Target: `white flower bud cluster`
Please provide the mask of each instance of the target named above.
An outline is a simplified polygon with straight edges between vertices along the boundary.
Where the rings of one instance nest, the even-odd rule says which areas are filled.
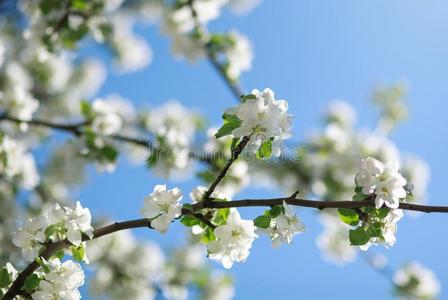
[[[57,203],[46,215],[28,219],[26,223],[19,229],[14,237],[13,242],[17,247],[22,248],[22,254],[25,260],[32,261],[37,257],[47,241],[55,241],[67,239],[71,243],[76,246],[80,246],[82,242],[82,235],[84,234],[91,238],[93,235],[93,229],[91,225],[91,215],[88,208],[84,208],[77,201],[75,209],[68,207],[62,207]]]

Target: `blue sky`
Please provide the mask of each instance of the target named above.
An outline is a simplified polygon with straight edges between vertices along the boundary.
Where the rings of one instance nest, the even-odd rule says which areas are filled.
[[[308,131],[320,125],[321,114],[328,102],[335,98],[345,99],[359,111],[361,125],[373,126],[377,114],[368,101],[371,88],[379,83],[389,84],[405,78],[410,84],[408,102],[411,114],[392,136],[401,150],[421,155],[431,166],[430,203],[447,205],[445,175],[448,165],[447,106],[448,92],[448,2],[441,0],[343,0],[335,1],[313,0],[265,1],[247,17],[236,17],[226,13],[220,20],[210,23],[211,31],[222,31],[234,28],[249,36],[254,45],[256,54],[253,70],[241,78],[245,89],[271,87],[280,98],[288,99],[291,112],[295,115],[293,140],[300,141]],[[323,261],[314,241],[321,230],[314,210],[300,209],[298,213],[307,225],[307,233],[297,237],[293,245],[273,250],[265,237],[256,241],[248,262],[236,265],[231,271],[236,279],[236,299],[341,299],[390,299],[390,284],[361,260],[342,268]],[[197,109],[209,118],[210,125],[218,124],[222,112],[236,101],[206,60],[195,65],[175,61],[169,53],[169,43],[156,27],[139,27],[138,32],[146,37],[154,50],[154,61],[147,70],[129,75],[110,74],[99,95],[117,93],[128,98],[138,105],[155,105],[173,98]],[[166,182],[151,175],[150,171],[121,163],[115,174],[101,174],[91,171],[86,185],[80,192],[80,199],[97,215],[107,214],[118,220],[136,218],[144,196],[151,191],[154,185]],[[397,266],[411,259],[416,259],[436,272],[444,287],[448,287],[448,266],[445,259],[448,248],[444,226],[448,221],[448,216],[434,214],[405,219],[399,223],[398,241],[395,247],[385,252],[392,266]],[[140,238],[160,241],[164,246],[175,245],[182,237],[181,226],[174,226],[166,239],[155,232],[140,230],[135,231]],[[278,193],[250,189],[238,196],[264,197]],[[85,54],[101,56],[109,64],[109,58],[101,49],[93,48]],[[182,183],[167,182],[169,186],[179,185],[185,191],[189,191],[197,181]],[[243,214],[255,216],[255,210],[246,209]]]

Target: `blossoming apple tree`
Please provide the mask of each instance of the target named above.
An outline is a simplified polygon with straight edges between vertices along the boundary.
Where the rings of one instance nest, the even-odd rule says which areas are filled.
[[[251,70],[254,53],[249,38],[231,28],[226,32],[210,32],[206,25],[227,9],[237,15],[248,12],[259,3],[255,0],[37,0],[1,1],[0,64],[0,261],[0,296],[4,299],[81,299],[80,288],[86,279],[83,270],[88,263],[95,274],[90,280],[91,293],[113,299],[150,299],[161,295],[168,299],[186,299],[190,288],[195,286],[201,299],[231,299],[235,293],[228,274],[212,270],[206,264],[206,259],[217,261],[226,269],[249,259],[252,244],[261,235],[267,236],[275,247],[291,243],[307,231],[293,207],[305,207],[317,210],[325,230],[316,240],[325,258],[341,264],[353,261],[359,250],[365,251],[374,246],[394,247],[399,220],[405,216],[403,211],[448,212],[448,207],[423,205],[428,177],[428,168],[420,158],[403,156],[387,136],[407,112],[403,103],[405,88],[402,84],[376,89],[373,94],[374,103],[381,110],[378,126],[369,132],[356,127],[356,112],[344,101],[331,102],[325,117],[325,126],[300,144],[292,151],[284,149],[283,142],[292,136],[292,116],[288,111],[288,102],[277,98],[270,88],[243,91],[238,84],[241,73]],[[91,59],[78,59],[74,54],[82,48],[84,39],[100,44],[113,54],[115,67],[118,72],[127,73],[147,67],[152,58],[152,50],[145,40],[133,32],[134,24],[148,20],[159,26],[170,42],[173,56],[191,62],[208,60],[235,96],[236,105],[223,112],[221,125],[206,130],[208,140],[200,146],[192,142],[199,131],[203,131],[201,116],[174,100],[146,111],[134,107],[131,102],[117,95],[91,99],[104,80],[105,72],[101,62]],[[81,185],[86,166],[93,164],[101,171],[113,172],[119,156],[128,156],[132,162],[143,164],[163,180],[174,175],[188,181],[188,171],[194,165],[202,166],[196,175],[204,183],[191,191],[163,184],[151,187],[134,220],[113,222],[91,216],[90,210],[74,199],[72,191]],[[390,279],[396,295],[417,299],[432,299],[438,296],[440,288],[436,275],[417,262],[411,262],[396,270]],[[129,229],[142,227],[164,234],[174,221],[186,226],[189,242],[166,254],[153,242],[138,242]],[[274,199],[237,199],[240,190],[267,177],[283,193]],[[33,154],[57,135],[67,137],[48,153],[38,166]],[[264,214],[242,219],[239,210],[253,206],[266,207]],[[381,257],[373,257],[368,263],[380,271],[385,266]]]

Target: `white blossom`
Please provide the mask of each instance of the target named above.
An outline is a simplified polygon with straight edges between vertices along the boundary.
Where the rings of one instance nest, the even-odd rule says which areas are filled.
[[[248,71],[252,68],[252,61],[254,58],[254,54],[252,49],[252,45],[247,37],[235,31],[231,31],[228,36],[233,40],[233,45],[227,49],[226,48],[225,54],[227,58],[228,66],[226,70],[228,75],[232,79],[238,79],[241,73]]]
[[[13,244],[20,248],[22,252],[22,255],[26,261],[31,261],[35,259],[39,254],[40,250],[42,249],[43,245],[46,240],[45,230],[49,224],[47,218],[43,216],[33,218],[29,218],[25,224],[17,231],[13,239]]]
[[[402,174],[406,179],[411,188],[412,194],[411,201],[418,202],[425,202],[427,195],[427,190],[430,178],[430,169],[427,163],[421,159],[415,156],[409,155],[404,158],[402,166]]]
[[[393,277],[393,281],[396,286],[396,290],[400,296],[402,296],[407,299],[417,299],[421,300],[428,299],[437,299],[441,290],[440,282],[434,273],[417,262],[413,261],[396,271]]]
[[[152,219],[151,226],[162,233],[166,232],[170,224],[173,220],[181,215],[182,206],[180,202],[182,198],[182,193],[180,189],[176,188],[169,190],[166,189],[166,185],[156,185],[153,192],[148,196],[145,199],[143,208],[141,209],[141,213],[145,218]]]
[[[392,209],[385,218],[381,221],[382,225],[381,232],[381,237],[371,237],[369,241],[364,245],[360,246],[361,250],[365,251],[369,249],[373,245],[384,244],[387,249],[395,245],[396,241],[397,223],[403,216],[403,211],[400,209]]]
[[[376,195],[375,202],[376,207],[379,208],[384,204],[389,207],[394,209],[398,208],[400,200],[406,197],[406,191],[404,188],[406,181],[398,171],[398,163],[392,161],[385,164],[378,160],[372,157],[368,157],[361,160],[360,166],[360,170],[356,177],[356,184],[362,187],[362,192],[367,195],[374,193]]]
[[[353,107],[346,102],[341,100],[333,100],[328,106],[326,113],[327,120],[330,122],[333,122],[345,127],[354,125],[356,123],[357,117],[356,111],[353,108]]]
[[[339,217],[328,213],[320,213],[319,220],[324,227],[324,231],[319,235],[316,241],[317,246],[322,252],[323,258],[331,262],[341,265],[351,262],[356,258],[357,252],[356,247],[352,247],[349,242],[348,232],[350,228],[348,224],[342,223],[339,219]]]
[[[33,155],[27,151],[25,144],[23,142],[13,139],[6,135],[0,136],[0,173],[11,179],[17,178],[21,184],[25,189],[33,189],[39,182],[39,177]]]
[[[123,123],[122,119],[118,113],[111,104],[102,99],[96,99],[92,104],[92,109],[94,116],[92,124],[92,129],[97,133],[104,135],[110,135],[117,134],[121,130]]]
[[[66,231],[66,236],[69,241],[73,244],[77,246],[81,245],[82,239],[82,232],[91,238],[93,237],[93,229],[91,225],[91,218],[90,209],[82,207],[79,201],[76,204],[75,210],[69,207],[62,207],[58,204],[55,204],[52,210],[49,211],[48,216],[49,222],[52,224],[56,224],[62,226]]]
[[[273,219],[272,218],[270,226],[267,230],[269,235],[272,240],[272,244],[274,248],[278,247],[283,243],[291,244],[293,240],[294,236],[305,231],[305,225],[301,221],[295,214],[291,207],[284,201],[283,206],[285,213],[280,215]]]
[[[146,41],[141,37],[135,35],[132,31],[133,22],[127,17],[121,15],[117,15],[112,20],[113,32],[111,41],[117,53],[117,58],[116,62],[119,68],[119,70],[125,73],[140,70],[149,65],[152,59],[152,50]]]
[[[218,226],[214,231],[217,240],[209,243],[208,246],[209,258],[213,260],[217,260],[221,262],[224,267],[228,269],[231,268],[234,262],[244,262],[250,254],[250,249],[255,238],[259,237],[255,232],[256,228],[252,220],[243,220],[236,209],[232,208],[228,217],[227,222],[225,225]]]
[[[59,259],[53,259],[48,262],[44,261],[50,270],[50,272],[45,274],[43,280],[40,281],[38,289],[31,296],[33,300],[57,300],[61,299],[68,300],[77,300],[81,298],[78,288],[84,284],[84,273],[79,264],[67,259],[62,265]]]
[[[171,100],[160,106],[152,109],[146,119],[145,125],[148,129],[159,137],[163,139],[163,142],[172,147],[186,147],[190,145],[194,136],[196,128],[196,114],[185,107],[177,101]]]
[[[241,125],[232,131],[233,136],[239,138],[246,136],[251,136],[251,144],[255,146],[253,150],[256,152],[263,142],[274,139],[272,152],[274,156],[279,156],[281,152],[278,142],[282,140],[290,137],[291,122],[292,116],[287,113],[288,105],[285,100],[275,100],[274,93],[271,89],[266,89],[262,92],[256,89],[251,92],[255,99],[247,99],[236,107],[227,110],[227,114],[236,116],[241,121]]]
[[[156,294],[153,284],[159,282],[165,263],[165,258],[164,254],[158,245],[147,241],[143,242],[137,241],[130,231],[119,231],[119,232],[89,242],[89,247],[86,249],[88,257],[94,262],[93,266],[95,273],[90,283],[91,290],[95,296],[106,295],[108,299],[119,300],[126,298],[140,300],[153,299]]]

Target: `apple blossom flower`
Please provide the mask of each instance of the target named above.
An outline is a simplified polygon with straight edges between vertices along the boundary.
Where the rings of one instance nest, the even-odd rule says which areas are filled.
[[[386,164],[372,157],[368,157],[361,160],[359,173],[356,176],[356,182],[358,186],[362,187],[362,192],[367,195],[372,194],[376,194],[375,202],[376,208],[380,208],[384,204],[389,207],[394,209],[398,208],[401,199],[405,198],[407,193],[404,187],[407,182],[398,171],[398,163],[391,161]]]
[[[231,31],[229,34],[229,38],[233,41],[233,45],[224,51],[227,59],[228,65],[226,70],[227,74],[231,79],[235,80],[239,78],[242,72],[249,71],[252,67],[252,60],[254,59],[254,55],[251,43],[247,37],[235,31]]]
[[[49,268],[49,272],[45,273],[44,277],[40,282],[38,288],[31,296],[33,300],[64,299],[77,300],[81,298],[78,288],[84,284],[84,273],[79,264],[67,259],[64,263],[61,263],[59,259],[53,259],[48,262],[44,260],[43,263]]]
[[[182,193],[180,189],[176,188],[168,190],[166,189],[166,185],[156,185],[153,192],[148,196],[145,199],[143,207],[141,210],[141,213],[145,218],[152,219],[151,226],[157,230],[162,233],[166,232],[170,224],[173,220],[181,215],[182,206],[180,202],[182,198]]]
[[[274,248],[278,247],[283,243],[291,244],[294,236],[305,231],[305,225],[301,221],[295,214],[291,207],[284,201],[283,206],[285,213],[279,215],[271,220],[271,223],[267,231],[269,235],[272,240],[272,244]]]
[[[116,134],[122,129],[123,121],[119,114],[110,103],[102,99],[96,99],[92,104],[92,111],[93,115],[92,128],[95,133],[101,134],[106,136]]]
[[[62,208],[59,204],[55,204],[52,210],[49,210],[48,217],[50,224],[60,226],[62,227],[68,240],[74,245],[79,246],[82,241],[82,233],[86,234],[89,238],[93,238],[93,229],[91,225],[91,218],[90,209],[82,207],[79,201],[76,204],[75,210],[69,207],[64,207]]]
[[[209,243],[208,246],[209,258],[213,260],[217,260],[221,262],[224,267],[228,269],[231,268],[234,262],[244,262],[249,255],[253,240],[259,236],[255,232],[256,228],[252,220],[247,220],[241,219],[240,215],[235,208],[231,208],[230,214],[227,219],[227,223],[214,229],[214,232],[217,240]]]
[[[13,239],[13,244],[20,248],[22,252],[22,255],[26,261],[31,261],[35,259],[39,254],[40,250],[42,249],[43,245],[46,240],[45,230],[49,224],[47,218],[43,216],[33,218],[29,218],[23,226],[19,228],[15,235]]]
[[[225,114],[235,116],[241,121],[240,125],[232,131],[232,135],[237,138],[246,136],[250,136],[250,144],[253,148],[254,152],[258,151],[261,145],[265,142],[272,141],[272,155],[277,156],[281,155],[280,141],[290,137],[292,116],[287,113],[288,105],[285,100],[276,100],[272,90],[267,88],[263,91],[254,89],[251,94],[252,98],[248,98],[242,103],[237,106],[227,110]]]
[[[393,281],[395,285],[395,290],[399,296],[409,299],[417,299],[421,300],[426,299],[435,299],[439,296],[441,288],[439,280],[434,273],[417,262],[412,261],[396,271],[393,277]]]

